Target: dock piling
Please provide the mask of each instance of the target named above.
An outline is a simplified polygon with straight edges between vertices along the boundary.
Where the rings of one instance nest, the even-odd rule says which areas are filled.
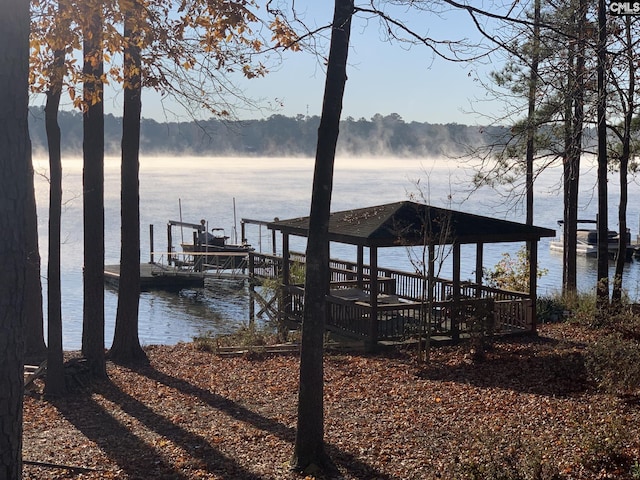
[[[154,230],[153,224],[150,224],[149,227],[150,248],[150,261],[149,263],[153,264],[154,262]]]

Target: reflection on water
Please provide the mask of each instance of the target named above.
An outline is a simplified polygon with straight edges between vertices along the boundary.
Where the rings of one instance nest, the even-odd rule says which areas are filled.
[[[189,341],[197,336],[210,333],[230,333],[240,325],[248,321],[249,292],[246,283],[208,280],[205,289],[183,290],[179,293],[161,291],[145,292],[141,295],[140,308],[140,339],[143,344],[167,343],[167,339],[172,339],[171,344],[180,341]]]
[[[141,261],[148,261],[150,252],[149,225],[154,224],[156,261],[167,251],[166,221],[181,219],[195,223],[204,217],[212,227],[221,227],[233,239],[241,217],[264,220],[308,215],[313,167],[313,158],[141,158]],[[480,189],[470,194],[470,168],[466,164],[444,159],[337,158],[335,170],[332,210],[336,211],[404,200],[411,194],[424,198],[432,205],[517,221],[525,220],[522,201],[511,201],[489,189]],[[179,294],[164,292],[143,292],[140,302],[140,336],[142,344],[171,343],[190,340],[195,336],[209,332],[228,332],[249,319],[248,290],[246,286],[218,282],[202,291],[184,291]],[[80,345],[82,318],[82,160],[70,159],[63,162],[64,184],[62,267],[64,335],[64,349],[77,349]],[[120,208],[119,158],[109,158],[105,166],[105,263],[115,265],[119,260]],[[556,221],[562,217],[561,168],[550,169],[535,180],[535,225],[556,229]],[[551,294],[560,288],[562,277],[562,257],[549,251],[549,239],[542,239],[539,248],[539,264],[549,272],[539,281],[539,294]],[[48,186],[47,162],[36,161],[36,192],[39,210],[40,244],[44,273],[46,269]],[[583,187],[579,216],[593,219],[597,210],[593,189],[595,174],[586,164],[581,183]],[[380,266],[415,271],[405,248],[380,249],[379,262]],[[596,269],[593,259],[580,258],[578,264],[579,288],[589,290],[595,286]],[[484,268],[492,268],[506,251],[515,255],[521,244],[485,245]],[[106,346],[111,344],[117,301],[116,292],[107,289],[105,295]],[[248,240],[260,251],[271,252],[271,233],[254,225],[247,229]],[[625,286],[633,300],[640,296],[640,265],[634,261],[628,265]],[[629,221],[634,240],[638,230],[639,202],[634,200],[638,194],[638,184],[630,186]],[[475,277],[475,249],[462,246],[462,279]],[[616,229],[617,181],[609,184],[611,229]],[[356,258],[355,247],[331,245],[331,256],[352,260]],[[442,265],[442,275],[450,278],[451,258],[445,258]],[[292,238],[291,249],[304,252],[304,240]],[[173,233],[177,235],[190,235],[190,231]]]

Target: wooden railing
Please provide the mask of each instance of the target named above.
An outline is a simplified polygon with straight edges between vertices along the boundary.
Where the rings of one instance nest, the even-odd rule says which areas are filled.
[[[497,289],[466,282],[461,283],[459,297],[454,299],[454,286],[451,280],[435,278],[433,286],[433,302],[429,305],[423,305],[423,297],[428,288],[426,279],[418,273],[404,272],[386,268],[378,268],[378,289],[380,294],[397,296],[398,303],[378,303],[377,308],[377,327],[371,325],[372,308],[368,303],[346,300],[334,295],[327,295],[327,326],[352,336],[369,337],[376,331],[378,340],[405,338],[424,326],[423,317],[428,316],[424,312],[429,311],[433,333],[456,337],[469,332],[473,327],[470,320],[476,318],[480,310],[486,308],[487,302],[492,305],[494,318],[493,327],[494,332],[521,331],[530,331],[533,325],[533,312],[531,299],[523,293]],[[330,263],[331,289],[359,288],[365,295],[370,293],[370,266],[363,266],[363,281],[358,285],[356,264],[348,261],[332,259]],[[252,252],[250,259],[250,275],[263,278],[277,278],[282,275],[283,258],[277,256]],[[302,286],[289,286],[286,291],[287,295],[281,312],[289,321],[301,322],[304,293]],[[304,254],[297,253],[290,261],[291,266],[296,262],[304,262]]]
[[[279,256],[262,253],[249,252],[249,276],[264,279],[276,279],[282,277],[283,263],[283,258]]]
[[[531,331],[533,324],[533,306],[530,298],[517,300],[498,300],[494,302],[494,310],[496,321],[496,328],[505,331]]]

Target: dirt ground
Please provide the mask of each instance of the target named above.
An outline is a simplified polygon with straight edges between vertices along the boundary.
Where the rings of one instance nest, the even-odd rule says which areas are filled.
[[[418,365],[412,352],[396,351],[375,355],[327,352],[325,364],[325,447],[338,470],[327,477],[312,471],[302,475],[288,470],[295,437],[299,357],[295,354],[221,356],[196,349],[193,344],[146,347],[151,365],[134,368],[108,364],[108,379],[57,400],[46,400],[34,395],[25,396],[24,419],[24,478],[29,479],[272,479],[330,478],[357,479],[455,479],[459,478],[558,479],[640,478],[640,406],[636,398],[621,398],[597,392],[589,382],[584,369],[583,351],[594,338],[592,333],[569,324],[541,326],[539,337],[498,340],[483,362],[471,362],[466,345],[434,349],[430,366]]]

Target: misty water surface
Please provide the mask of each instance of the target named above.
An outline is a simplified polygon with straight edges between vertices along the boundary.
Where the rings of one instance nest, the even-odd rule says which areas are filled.
[[[226,158],[148,157],[141,160],[141,262],[149,259],[149,224],[155,225],[155,252],[166,252],[166,224],[169,219],[197,222],[204,217],[212,227],[221,227],[233,238],[235,231],[240,235],[240,218],[270,220],[308,215],[314,159],[294,158],[230,157]],[[425,200],[432,205],[517,221],[524,221],[523,205],[517,196],[485,188],[473,192],[469,181],[474,170],[465,162],[443,159],[337,158],[335,172],[332,211],[363,207],[415,198]],[[142,293],[140,305],[140,337],[143,344],[172,343],[191,340],[194,336],[208,332],[227,332],[248,321],[248,290],[243,284],[224,282],[204,291],[183,291],[180,295],[161,292]],[[82,160],[68,159],[63,162],[64,201],[62,235],[64,349],[79,349],[82,319]],[[105,264],[119,263],[120,207],[120,185],[119,158],[107,158],[105,168]],[[562,217],[561,169],[555,168],[544,173],[537,179],[535,187],[536,202],[535,225],[557,229],[556,221]],[[44,284],[46,288],[46,270],[48,186],[46,161],[39,159],[36,163],[36,187]],[[561,283],[561,256],[549,252],[549,238],[540,242],[539,265],[548,272],[539,282],[539,294],[549,294],[559,290]],[[588,165],[583,173],[580,217],[596,218],[595,172]],[[409,270],[414,270],[405,248],[380,249],[379,262],[381,266]],[[522,246],[518,244],[485,245],[484,267],[493,267],[505,252],[514,253]],[[107,288],[105,302],[107,347],[111,342],[117,301],[115,292]],[[589,290],[595,285],[595,260],[579,259],[580,289]],[[248,239],[257,250],[271,251],[271,233],[251,225],[247,231]],[[630,184],[629,223],[634,241],[638,232],[638,184]],[[640,265],[634,262],[628,266],[626,287],[633,300],[640,296]],[[474,247],[463,247],[462,279],[473,278],[475,266]],[[617,179],[610,179],[610,228],[616,229]],[[355,260],[355,247],[332,245],[331,252],[334,257]],[[292,240],[292,248],[304,251],[304,240]],[[450,276],[450,262],[444,261],[442,276]]]

